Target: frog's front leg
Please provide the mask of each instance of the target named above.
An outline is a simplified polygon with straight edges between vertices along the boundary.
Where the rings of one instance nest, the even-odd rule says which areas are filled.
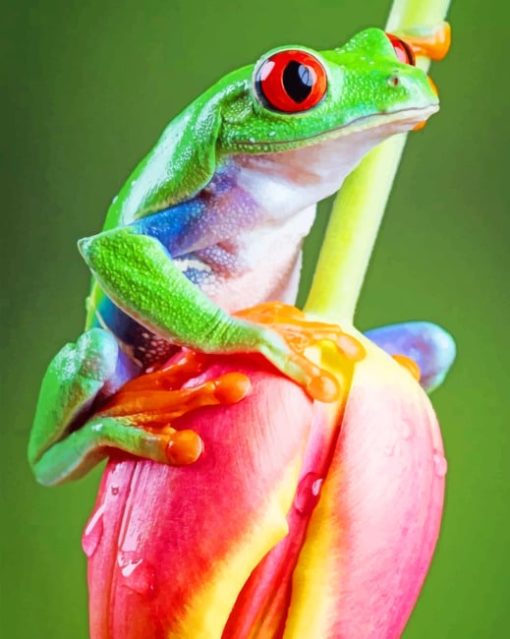
[[[231,316],[214,303],[183,275],[173,262],[170,254],[159,240],[154,237],[140,233],[134,227],[121,227],[80,241],[79,248],[85,260],[105,293],[123,310],[156,334],[176,344],[207,353],[257,352],[262,354],[284,373],[305,387],[314,398],[327,401],[335,398],[334,381],[322,383],[327,374],[309,361],[302,353],[298,352],[275,331],[263,325]]]

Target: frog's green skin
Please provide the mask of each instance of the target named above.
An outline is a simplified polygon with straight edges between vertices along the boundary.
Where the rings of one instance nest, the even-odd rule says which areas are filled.
[[[321,102],[306,112],[280,113],[262,104],[254,89],[254,64],[232,72],[209,89],[170,123],[155,146],[137,167],[111,205],[102,234],[79,241],[80,251],[96,279],[88,303],[88,329],[75,345],[67,345],[52,361],[43,381],[29,448],[29,460],[40,483],[53,484],[82,475],[104,455],[106,446],[118,448],[165,463],[159,439],[124,420],[87,418],[87,412],[98,395],[111,393],[128,378],[167,355],[169,346],[181,345],[208,352],[261,352],[286,374],[301,383],[306,383],[304,370],[290,357],[287,345],[271,330],[233,318],[228,311],[276,298],[291,302],[295,296],[301,244],[313,221],[317,202],[335,191],[368,150],[392,134],[406,131],[435,112],[439,104],[426,75],[415,67],[400,63],[385,33],[377,29],[367,29],[340,48],[319,52],[300,47],[318,57],[326,70],[329,86]]]

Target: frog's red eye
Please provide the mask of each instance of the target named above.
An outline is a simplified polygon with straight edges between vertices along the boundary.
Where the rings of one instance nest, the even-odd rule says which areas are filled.
[[[316,57],[305,51],[296,49],[290,49],[275,53],[261,63],[255,73],[255,86],[258,95],[264,105],[275,110],[288,113],[300,112],[305,111],[317,105],[323,97],[327,88],[327,78],[325,69]]]
[[[403,40],[392,34],[386,34],[392,45],[399,61],[403,63],[415,66],[415,56],[413,50],[410,45]]]

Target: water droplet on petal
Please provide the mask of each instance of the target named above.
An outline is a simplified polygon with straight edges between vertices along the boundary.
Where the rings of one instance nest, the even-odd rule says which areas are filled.
[[[105,507],[103,503],[93,514],[86,525],[82,538],[82,548],[86,556],[90,558],[93,556],[99,544],[103,534],[103,515]]]
[[[299,484],[296,495],[294,505],[298,512],[304,515],[310,514],[318,502],[323,481],[322,477],[316,473],[311,472],[305,475]]]
[[[413,433],[413,429],[411,424],[408,422],[404,422],[401,432],[404,440],[408,440],[412,437]]]
[[[151,565],[147,562],[135,551],[119,551],[117,557],[117,563],[120,569],[121,574],[123,578],[123,584],[135,592],[142,595],[149,596],[154,592],[155,576],[155,572]]]
[[[117,563],[120,569],[121,569],[121,573],[124,577],[128,577],[134,570],[144,560],[134,551],[124,551],[120,550],[117,555]]]
[[[119,493],[119,487],[116,485],[112,485],[111,488],[111,493],[113,496],[117,496]]]
[[[435,451],[433,455],[433,461],[436,475],[439,477],[443,477],[446,475],[448,466],[447,461],[443,454],[439,451]]]

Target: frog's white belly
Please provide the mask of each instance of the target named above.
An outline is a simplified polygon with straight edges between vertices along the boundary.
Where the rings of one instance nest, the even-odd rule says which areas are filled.
[[[268,224],[247,231],[229,241],[228,248],[231,252],[235,266],[229,271],[216,273],[214,277],[206,279],[200,287],[208,296],[228,311],[238,310],[268,300],[278,300],[294,304],[297,295],[301,265],[301,251],[303,239],[307,236],[315,218],[316,206],[312,205],[279,224]]]
[[[355,167],[366,152],[384,137],[381,132],[374,130],[331,139],[297,150],[263,154],[242,154],[231,158],[228,164],[218,170],[216,177],[197,197],[206,209],[195,227],[190,227],[190,235],[197,239],[191,244],[183,238],[186,249],[176,260],[182,270],[213,300],[227,310],[232,311],[264,301],[278,299],[291,303],[295,301],[299,277],[301,246],[314,221],[317,202],[337,191],[345,178]]]

